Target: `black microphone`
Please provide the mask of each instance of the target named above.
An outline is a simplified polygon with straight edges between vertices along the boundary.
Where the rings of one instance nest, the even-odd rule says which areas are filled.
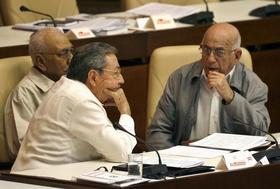
[[[158,164],[149,166],[145,166],[143,169],[143,177],[148,178],[161,178],[166,176],[168,172],[167,166],[164,164],[162,164],[161,158],[159,153],[157,149],[153,146],[145,142],[144,140],[129,132],[125,129],[118,123],[116,122],[113,126],[118,129],[125,132],[130,135],[136,138],[136,140],[140,142],[146,146],[146,147],[151,149],[151,150],[155,151],[158,157]]]
[[[30,9],[23,5],[19,7],[19,10],[22,12],[29,12],[36,13],[37,14],[46,16],[50,18],[55,28],[57,26],[55,21],[53,17],[51,15],[36,11]]]
[[[246,123],[242,123],[238,121],[238,124],[242,125],[246,125],[244,126],[249,127],[259,131],[268,135],[274,140],[275,144],[275,149],[270,149],[261,151],[257,153],[253,154],[253,157],[257,160],[255,161],[260,161],[265,155],[270,163],[275,163],[280,161],[280,151],[277,139],[270,133],[268,132],[251,125],[250,125]]]
[[[280,15],[280,7],[278,3],[278,0],[275,0],[275,4],[265,6],[257,8],[249,12],[249,15],[259,17],[266,17]]]
[[[214,15],[212,11],[209,11],[208,3],[207,0],[203,0],[204,3],[206,7],[206,11],[202,11],[188,16],[183,17],[177,20],[179,21],[179,22],[188,24],[199,25],[206,24],[210,24],[214,23],[214,19],[213,21]]]

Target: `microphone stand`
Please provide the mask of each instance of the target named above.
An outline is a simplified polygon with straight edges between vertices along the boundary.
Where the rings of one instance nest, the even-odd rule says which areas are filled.
[[[274,140],[275,144],[275,149],[270,149],[258,152],[258,153],[253,154],[253,156],[256,160],[257,161],[261,160],[265,155],[271,164],[272,163],[279,162],[280,160],[280,152],[279,145],[277,140],[272,134],[268,132],[258,128],[245,123],[238,122],[238,123],[254,129],[269,135]]]
[[[213,21],[214,15],[212,11],[209,11],[208,4],[207,0],[203,0],[204,3],[206,7],[206,11],[202,11],[179,19],[178,21],[182,23],[197,25],[207,24],[211,24],[214,23],[214,19]]]
[[[136,140],[140,142],[146,146],[147,147],[151,149],[156,152],[156,153],[158,157],[158,161],[159,163],[155,165],[148,166],[143,168],[143,174],[144,174],[146,178],[163,178],[168,172],[167,166],[164,164],[162,164],[161,158],[159,153],[157,149],[153,146],[147,143],[142,139],[138,137],[137,136],[132,134],[122,127],[119,123],[115,123],[114,126],[116,128],[127,133],[128,134],[136,138]]]
[[[21,12],[31,12],[37,14],[46,16],[50,18],[55,28],[57,26],[55,21],[53,17],[51,15],[43,13],[33,10],[30,9],[25,6],[21,5],[23,6],[19,6],[21,7],[19,8]]]
[[[265,6],[257,8],[251,11],[250,11],[249,15],[259,17],[266,17],[280,15],[280,5],[278,4],[278,0],[275,0],[275,4]]]

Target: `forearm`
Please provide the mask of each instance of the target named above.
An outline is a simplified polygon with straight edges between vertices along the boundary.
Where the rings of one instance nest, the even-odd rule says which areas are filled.
[[[261,98],[257,99],[250,103],[249,101],[237,93],[235,93],[235,96],[231,103],[227,105],[224,105],[225,110],[233,122],[233,126],[239,127],[241,124],[244,128],[235,128],[238,130],[243,130],[245,134],[259,135],[264,133],[261,133],[255,129],[251,128],[245,125],[248,125],[253,126],[265,131],[268,131],[270,122],[270,118],[267,110],[265,106],[266,98]]]

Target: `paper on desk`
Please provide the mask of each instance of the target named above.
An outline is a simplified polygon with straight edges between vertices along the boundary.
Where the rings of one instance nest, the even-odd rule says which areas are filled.
[[[101,183],[106,184],[111,184],[123,187],[135,184],[149,181],[149,179],[134,177],[132,176],[122,175],[110,172],[100,171],[90,171],[92,172],[88,172],[76,177],[73,178],[77,180],[78,181],[89,181]]]
[[[73,26],[68,27],[64,27],[63,29],[67,29],[78,28],[88,27],[90,29],[94,32],[98,32],[106,30],[107,31],[118,30],[122,28],[126,28],[127,24],[125,19],[119,18],[113,18],[99,17],[95,17],[95,18],[85,21],[81,21],[77,24]]]
[[[189,145],[194,146],[198,146],[203,147],[220,149],[237,150],[246,150],[260,146],[266,144],[266,140],[267,138],[263,136],[242,135],[233,134],[219,133],[215,133],[211,135],[204,138],[200,140],[189,144]]]
[[[224,155],[225,154],[230,153],[230,151],[226,150],[211,149],[196,147],[186,146],[182,146],[178,145],[180,146],[175,146],[168,149],[162,150],[159,151],[160,154],[167,155],[171,155],[188,157],[205,158],[213,158]]]
[[[95,18],[85,21],[73,21],[73,24],[67,24],[63,26],[59,26],[64,30],[68,30],[78,28],[88,28],[97,35],[105,33],[107,33],[111,32],[115,34],[117,32],[127,32],[127,24],[126,19],[121,18],[117,18],[97,17],[93,17]],[[12,27],[13,29],[32,30],[36,30],[47,27],[42,25],[36,25],[39,23],[44,21],[46,20],[39,20],[41,21],[37,21],[29,23],[17,24]]]
[[[164,164],[170,167],[187,168],[201,165],[204,163],[203,160],[195,158],[183,157],[177,156],[161,155],[162,164]],[[155,155],[151,155],[153,156],[144,153],[143,159],[143,163],[152,165],[153,164],[158,164],[158,157]]]
[[[132,13],[137,15],[141,15],[148,16],[160,14],[167,14],[171,15],[174,19],[178,19],[183,17],[186,16],[196,13],[200,11],[200,9],[194,7],[188,6],[181,6],[168,4],[158,3],[148,3],[144,5],[133,9],[128,10],[127,12]]]

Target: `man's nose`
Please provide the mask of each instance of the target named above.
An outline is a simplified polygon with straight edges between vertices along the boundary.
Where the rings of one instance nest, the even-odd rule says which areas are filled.
[[[213,52],[213,50],[207,57],[207,62],[206,60],[207,64],[212,64],[216,62],[216,58]]]
[[[121,73],[118,79],[119,84],[121,84],[121,85],[125,83],[124,79]]]

